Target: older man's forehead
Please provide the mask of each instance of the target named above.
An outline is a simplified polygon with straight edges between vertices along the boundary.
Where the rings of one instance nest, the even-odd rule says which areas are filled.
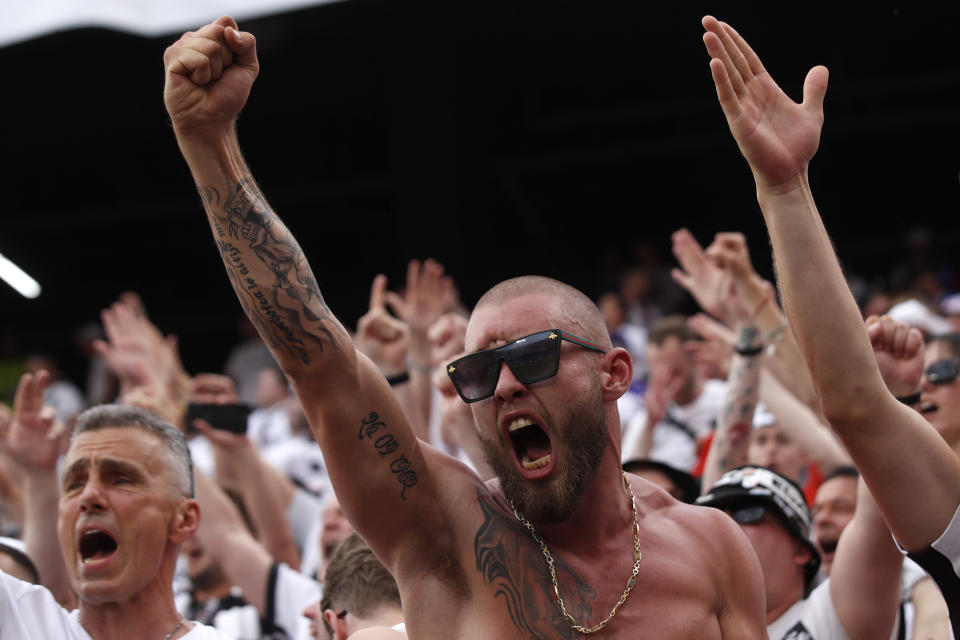
[[[128,427],[107,427],[81,432],[72,439],[66,455],[66,461],[68,465],[75,460],[82,458],[99,457],[107,457],[119,460],[128,460],[142,465],[158,458],[156,449],[163,447],[163,443],[159,436],[137,426]]]

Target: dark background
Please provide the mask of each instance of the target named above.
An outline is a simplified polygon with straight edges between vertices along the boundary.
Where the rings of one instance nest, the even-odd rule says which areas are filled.
[[[705,243],[719,230],[744,230],[759,269],[769,276],[771,260],[749,173],[730,136],[716,101],[698,20],[707,11],[738,26],[788,93],[798,98],[807,68],[821,62],[831,69],[823,141],[812,167],[812,182],[826,223],[848,271],[879,278],[902,257],[905,236],[918,225],[931,228],[937,253],[952,262],[960,246],[957,230],[960,109],[957,3],[874,3],[860,11],[845,5],[733,5],[461,0],[445,3],[351,1],[240,23],[257,36],[262,72],[239,123],[241,143],[264,192],[304,246],[328,303],[348,325],[364,312],[371,278],[382,271],[399,287],[409,257],[436,257],[456,279],[468,306],[492,283],[510,276],[534,272],[559,277],[595,295],[645,242],[659,249],[669,266],[669,232],[686,225]],[[68,371],[79,371],[71,333],[128,288],[140,292],[156,325],[180,336],[188,370],[219,370],[232,343],[238,306],[220,262],[187,169],[179,154],[162,105],[162,50],[180,34],[150,40],[97,28],[60,33],[0,49],[4,94],[0,132],[5,152],[0,250],[41,282],[42,297],[29,301],[0,284],[0,357],[16,358],[40,346],[66,359]]]

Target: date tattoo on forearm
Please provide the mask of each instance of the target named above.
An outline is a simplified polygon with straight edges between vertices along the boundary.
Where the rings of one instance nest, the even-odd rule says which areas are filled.
[[[236,184],[228,198],[224,199],[215,187],[204,187],[200,189],[228,275],[244,310],[270,347],[276,351],[285,352],[303,364],[309,364],[312,350],[322,352],[326,344],[337,345],[331,329],[343,331],[322,298],[315,278],[300,247],[263,198],[252,179],[248,177]],[[246,263],[253,257],[273,275],[273,282],[265,282],[263,276],[258,279],[252,265]]]
[[[390,459],[398,450],[400,446],[395,437],[387,432],[387,426],[380,418],[376,412],[371,412],[367,418],[361,419],[361,425],[357,435],[359,440],[367,439],[373,445],[381,459]],[[407,490],[417,485],[418,480],[416,472],[412,468],[412,464],[408,458],[401,453],[390,460],[389,467],[402,488],[400,496],[402,500],[406,500],[406,494]]]

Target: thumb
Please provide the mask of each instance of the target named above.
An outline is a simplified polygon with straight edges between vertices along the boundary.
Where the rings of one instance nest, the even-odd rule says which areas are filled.
[[[256,73],[259,67],[256,52],[256,40],[252,33],[239,31],[235,26],[226,26],[224,32],[226,43],[234,55],[234,64],[242,67],[246,67],[252,70]]]
[[[825,66],[819,65],[812,68],[808,73],[805,80],[803,90],[803,107],[814,110],[822,115],[823,109],[823,103],[828,84],[829,72]]]

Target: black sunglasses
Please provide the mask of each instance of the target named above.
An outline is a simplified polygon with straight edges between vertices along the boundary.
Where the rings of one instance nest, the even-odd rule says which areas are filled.
[[[767,506],[759,503],[754,505],[732,508],[723,509],[739,524],[752,524],[762,521]]]
[[[930,366],[925,369],[924,373],[927,379],[931,384],[938,385],[950,383],[957,379],[960,374],[960,362],[954,358],[948,358],[935,361]]]
[[[558,372],[562,341],[566,340],[589,350],[604,353],[601,347],[576,336],[558,329],[539,332],[520,338],[504,346],[469,354],[447,365],[447,372],[461,398],[468,403],[486,399],[494,394],[499,377],[501,362],[506,362],[514,376],[523,384],[531,384],[554,376]]]

